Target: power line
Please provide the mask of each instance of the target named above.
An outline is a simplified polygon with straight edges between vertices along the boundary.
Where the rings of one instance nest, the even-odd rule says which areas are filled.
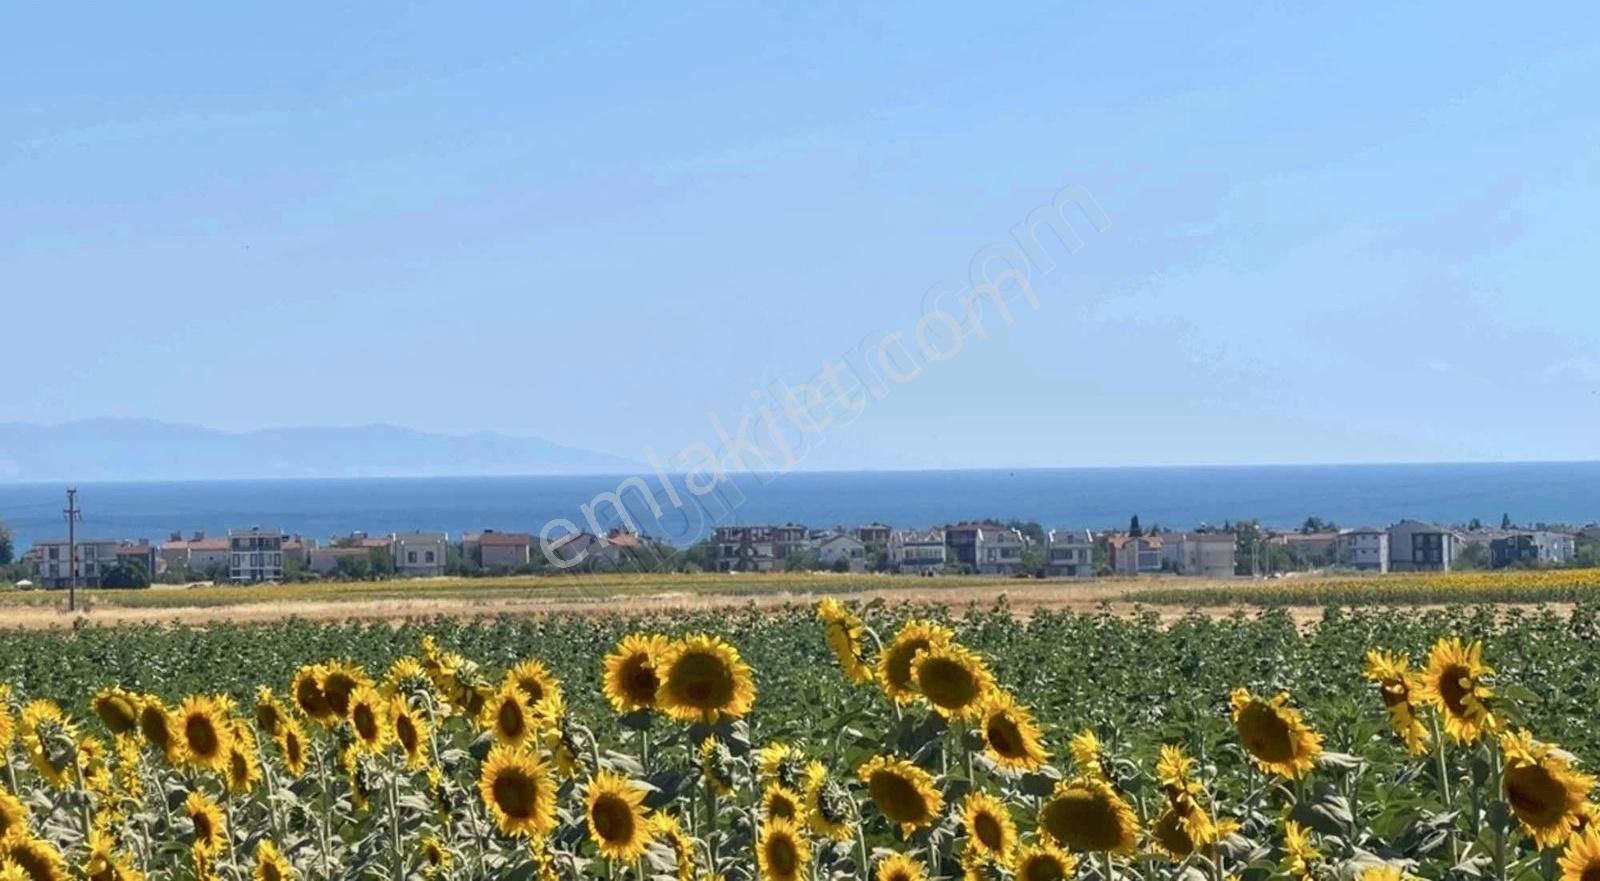
[[[67,491],[68,506],[63,512],[68,523],[69,543],[69,611],[76,611],[75,595],[78,582],[78,559],[75,532],[77,522],[81,521],[82,513],[76,503],[77,490],[71,487]]]

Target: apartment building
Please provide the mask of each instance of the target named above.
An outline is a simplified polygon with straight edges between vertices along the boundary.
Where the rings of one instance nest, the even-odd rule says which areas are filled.
[[[1162,551],[1163,541],[1160,536],[1135,536],[1119,533],[1107,537],[1112,559],[1112,568],[1117,574],[1128,575],[1162,572]]]
[[[1369,527],[1343,529],[1339,534],[1337,557],[1339,564],[1363,571],[1387,573],[1390,565],[1389,536],[1386,530]]]
[[[711,541],[711,562],[714,570],[727,572],[769,572],[782,569],[789,556],[810,547],[809,529],[801,525],[790,523],[776,526],[728,526],[715,528]]]
[[[76,568],[78,586],[97,587],[104,572],[118,563],[118,552],[122,542],[109,539],[81,539],[76,542],[76,566],[71,565],[73,558],[68,540],[64,538],[37,542],[33,548],[36,584],[48,589],[66,588],[71,584],[73,568]]]
[[[1169,532],[1159,535],[1161,568],[1182,575],[1216,578],[1228,578],[1235,574],[1236,538],[1231,532]]]
[[[1010,576],[1020,574],[1023,570],[1023,553],[1028,541],[1017,529],[1001,527],[994,528],[986,526],[978,530],[975,543],[976,570],[979,575]]]
[[[1460,537],[1453,531],[1440,525],[1413,520],[1403,520],[1387,528],[1391,571],[1450,571],[1461,547]]]
[[[893,529],[887,525],[878,522],[874,522],[858,527],[855,531],[855,535],[864,545],[884,548],[888,546]]]
[[[473,536],[470,542],[463,543],[476,550],[482,566],[486,571],[516,569],[531,565],[534,540],[531,535],[524,533],[509,533],[487,530]]]
[[[1080,578],[1092,576],[1094,572],[1093,561],[1094,539],[1087,530],[1061,530],[1048,531],[1045,552],[1045,572],[1048,577]]]
[[[253,527],[249,529],[231,530],[228,537],[230,558],[229,566],[230,580],[237,583],[253,583],[281,581],[284,575],[282,547],[284,540],[282,531],[275,528]]]
[[[890,561],[896,571],[902,574],[935,575],[945,572],[948,556],[947,537],[943,529],[933,528],[925,530],[896,530],[891,533],[888,544],[888,550]]]
[[[1572,561],[1576,553],[1575,540],[1573,535],[1543,530],[1518,530],[1490,541],[1491,564],[1497,568],[1520,564],[1553,566],[1566,565]]]

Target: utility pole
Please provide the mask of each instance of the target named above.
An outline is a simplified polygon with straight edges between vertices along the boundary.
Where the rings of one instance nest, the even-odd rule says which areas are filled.
[[[69,540],[69,611],[76,611],[75,597],[78,580],[78,565],[75,535],[76,524],[81,518],[81,511],[77,508],[76,501],[77,490],[70,487],[67,491],[68,507],[63,511],[68,524]]]

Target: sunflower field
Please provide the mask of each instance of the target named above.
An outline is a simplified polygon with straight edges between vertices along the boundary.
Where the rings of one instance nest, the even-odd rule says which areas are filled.
[[[510,879],[626,881],[1019,881],[1171,879],[1194,881],[1473,879],[1600,880],[1600,824],[1589,767],[1600,751],[1592,720],[1600,703],[1600,605],[1522,613],[1485,607],[1398,614],[1331,609],[1307,628],[1280,612],[1178,620],[1042,611],[1022,620],[1003,605],[981,611],[848,605],[829,598],[813,609],[643,617],[562,617],[350,626],[292,621],[257,627],[95,629],[53,634],[0,632],[0,879]]]

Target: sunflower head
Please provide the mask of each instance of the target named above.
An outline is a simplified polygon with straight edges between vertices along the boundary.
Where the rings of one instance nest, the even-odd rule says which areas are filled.
[[[757,866],[761,881],[800,881],[805,878],[811,855],[810,842],[792,821],[781,819],[773,819],[763,822],[757,842]]]
[[[309,719],[324,724],[331,724],[339,718],[334,712],[320,684],[324,671],[322,665],[305,665],[298,669],[291,683],[290,693],[297,708]]]
[[[407,766],[413,770],[419,770],[427,765],[429,754],[429,729],[425,718],[410,707],[404,697],[396,695],[390,702],[390,729],[396,742],[405,756]]]
[[[718,795],[725,796],[732,794],[736,781],[736,772],[735,761],[731,752],[726,745],[713,736],[707,736],[701,743],[699,749],[699,766],[702,778]]]
[[[1286,872],[1292,876],[1303,879],[1309,879],[1312,875],[1312,865],[1322,857],[1312,838],[1310,831],[1295,820],[1287,820],[1284,829],[1284,864]]]
[[[1282,692],[1269,700],[1255,697],[1247,689],[1239,688],[1232,694],[1231,701],[1235,727],[1246,750],[1261,769],[1288,779],[1299,779],[1311,770],[1322,752],[1321,736],[1307,725],[1298,710],[1288,706],[1288,695]]]
[[[984,702],[978,717],[986,754],[1003,769],[1014,771],[1035,771],[1050,757],[1043,745],[1042,734],[1030,711],[1018,703],[1007,692],[995,690]]]
[[[1426,670],[1421,674],[1420,697],[1437,708],[1442,716],[1447,734],[1459,743],[1474,743],[1485,734],[1497,730],[1498,722],[1492,711],[1493,690],[1484,681],[1495,672],[1482,661],[1482,644],[1478,641],[1466,646],[1459,638],[1441,638],[1430,651]]]
[[[227,703],[206,695],[191,695],[184,698],[174,715],[185,747],[183,759],[188,764],[206,770],[225,771],[233,738],[233,728],[227,713]]]
[[[0,867],[15,866],[28,881],[66,881],[71,877],[65,859],[55,845],[43,839],[24,834],[18,834],[6,839],[0,839]]]
[[[644,793],[627,778],[611,770],[601,770],[588,784],[585,799],[585,814],[590,836],[602,855],[615,860],[630,861],[640,858],[653,841],[656,828],[645,815],[643,805]]]
[[[1588,795],[1596,782],[1593,777],[1576,771],[1567,755],[1551,745],[1535,741],[1527,731],[1502,736],[1502,749],[1506,758],[1503,782],[1505,798],[1515,816],[1541,849],[1560,846],[1585,818]]]
[[[145,742],[162,753],[169,764],[181,763],[185,747],[175,717],[162,702],[159,697],[152,695],[142,695],[138,703],[138,729]]]
[[[479,717],[479,724],[493,735],[496,742],[514,746],[521,746],[535,736],[535,720],[523,691],[515,682],[507,680],[484,704]]]
[[[927,881],[928,875],[925,865],[921,861],[903,853],[893,853],[879,860],[875,874],[876,881]]]
[[[1069,749],[1078,773],[1083,775],[1104,776],[1103,759],[1103,745],[1092,728],[1085,728],[1072,736],[1069,742]]]
[[[775,782],[767,785],[763,791],[761,801],[761,816],[768,818],[778,818],[790,820],[798,824],[804,820],[802,798],[794,791]]]
[[[264,839],[257,844],[255,855],[255,865],[253,881],[288,881],[294,877],[291,865],[271,840]]]
[[[762,747],[758,752],[758,764],[761,781],[769,783],[776,783],[789,789],[798,789],[802,784],[806,768],[806,760],[803,752],[789,745],[778,741]]]
[[[618,713],[654,708],[657,701],[660,681],[657,670],[659,662],[670,643],[665,636],[630,634],[624,638],[605,659],[602,686],[603,693]]]
[[[872,680],[874,676],[873,668],[867,663],[862,637],[866,631],[861,619],[831,596],[820,601],[817,608],[818,616],[824,624],[826,642],[837,658],[846,680],[854,684],[861,684]]]
[[[1017,830],[1009,808],[997,798],[980,790],[975,790],[966,797],[962,807],[962,818],[968,841],[967,848],[982,856],[1008,862],[1017,840]]]
[[[1600,829],[1591,827],[1580,833],[1570,837],[1559,861],[1561,872],[1561,881],[1600,881]]]
[[[257,753],[257,745],[254,735],[242,724],[235,724],[225,772],[225,778],[229,791],[236,795],[248,794],[261,781],[262,775]]]
[[[813,760],[806,767],[803,786],[807,821],[813,834],[834,841],[847,841],[853,836],[856,817],[855,801],[841,783],[831,777],[822,762]]]
[[[183,804],[183,814],[193,826],[193,845],[194,849],[207,855],[217,855],[225,843],[226,835],[223,813],[213,801],[199,790],[189,792]]]
[[[1365,677],[1379,686],[1379,692],[1392,726],[1401,737],[1412,755],[1421,755],[1429,750],[1430,732],[1417,715],[1417,703],[1423,690],[1422,677],[1410,670],[1410,658],[1401,654],[1392,654],[1377,650],[1369,650],[1366,657]]]
[[[979,655],[952,641],[931,645],[914,656],[912,664],[912,680],[916,688],[937,713],[948,718],[965,719],[977,715],[986,697],[996,688],[994,678],[986,663]]]
[[[885,756],[876,756],[859,767],[858,776],[866,787],[873,803],[881,813],[893,823],[899,825],[903,834],[909,836],[913,831],[936,821],[944,810],[943,796],[936,786],[934,778],[928,772],[906,760]]]
[[[284,722],[286,711],[284,706],[269,687],[261,686],[257,691],[254,711],[257,728],[267,737],[276,737]]]
[[[448,871],[453,861],[453,855],[447,844],[434,835],[430,835],[422,839],[420,846],[420,860],[424,877],[430,878]]]
[[[1139,832],[1139,822],[1132,809],[1108,782],[1096,776],[1083,775],[1071,780],[1060,781],[1053,792],[1041,805],[1038,816],[1039,830],[1058,843],[1076,851],[1103,852],[1124,855],[1134,852]]]
[[[304,730],[300,723],[292,718],[286,718],[280,730],[276,740],[285,769],[295,778],[303,777],[307,769],[308,757],[308,747]]]
[[[536,706],[549,699],[561,700],[562,691],[559,682],[542,662],[529,658],[517,664],[506,673],[505,682],[513,685],[520,690],[526,703],[531,707]]]
[[[657,698],[663,710],[681,721],[713,724],[723,717],[740,718],[749,712],[756,695],[752,672],[734,647],[718,637],[697,633],[671,643],[661,655],[658,670],[660,685]]]
[[[28,827],[29,811],[25,804],[13,794],[0,789],[0,841],[4,840],[13,834],[21,835],[26,834]]]
[[[352,696],[360,689],[373,687],[374,683],[360,666],[340,661],[328,661],[321,666],[317,684],[333,716],[333,721],[349,720]]]
[[[1013,874],[1017,881],[1066,881],[1076,870],[1076,860],[1047,840],[1039,843],[1018,848],[1012,863]]]
[[[498,744],[492,747],[483,766],[479,783],[480,796],[504,835],[538,839],[548,834],[554,823],[556,791],[545,762],[530,750]]]
[[[138,725],[138,696],[117,687],[103,688],[94,695],[90,702],[91,709],[113,735],[121,735],[134,731]]]
[[[887,695],[898,703],[908,703],[919,696],[914,678],[913,664],[917,654],[937,645],[953,642],[954,634],[950,628],[920,620],[911,620],[901,627],[891,642],[883,650],[878,658],[877,679]]]
[[[35,700],[28,703],[23,709],[18,727],[18,736],[31,763],[48,784],[57,789],[66,789],[75,785],[74,774],[81,735],[75,723],[53,702],[46,700]]]

